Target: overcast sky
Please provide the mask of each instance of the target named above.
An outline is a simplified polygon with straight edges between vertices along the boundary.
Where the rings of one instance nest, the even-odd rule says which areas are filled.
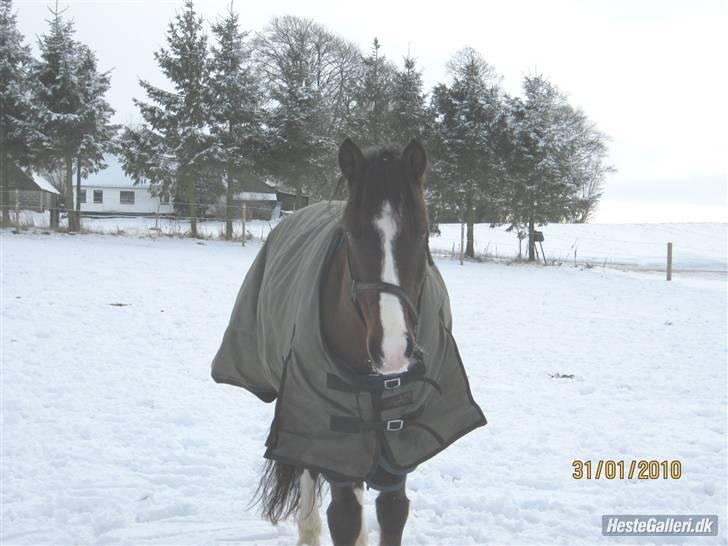
[[[235,2],[243,27],[255,31],[263,29],[272,16],[289,14],[310,17],[367,51],[374,36],[378,36],[386,56],[399,64],[409,49],[418,60],[427,89],[446,78],[445,63],[459,49],[467,45],[478,49],[503,77],[506,90],[518,94],[523,74],[538,72],[549,78],[611,138],[610,161],[619,171],[607,179],[605,195],[594,222],[728,221],[726,174],[728,146],[726,120],[728,50],[726,1],[611,0],[600,1],[467,1],[421,2],[316,0],[312,1],[275,0]],[[137,83],[139,77],[164,85],[152,55],[165,41],[166,24],[181,7],[182,1],[95,1],[60,1],[76,24],[77,38],[98,52],[101,69],[113,69],[110,100],[120,124],[140,120],[131,97],[144,97]],[[35,47],[37,36],[46,31],[49,1],[14,1],[21,31]],[[229,0],[198,0],[195,5],[209,22],[229,6]]]

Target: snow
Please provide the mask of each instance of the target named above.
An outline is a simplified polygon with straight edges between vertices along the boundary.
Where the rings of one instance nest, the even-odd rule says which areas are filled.
[[[490,422],[417,469],[407,481],[412,511],[403,537],[406,545],[523,544],[726,544],[726,276],[678,275],[668,284],[660,273],[496,263],[466,263],[436,258],[451,293],[455,331],[474,394]],[[1,544],[293,544],[296,540],[295,522],[270,527],[248,505],[255,491],[273,408],[239,389],[211,382],[208,365],[218,346],[239,286],[259,247],[208,240],[50,234],[32,230],[16,235],[5,229],[2,234],[2,341]],[[601,537],[600,515],[607,514],[719,514],[720,536],[709,538],[618,539]],[[572,460],[679,459],[684,473],[680,480],[573,480]],[[650,227],[597,227],[580,235],[605,242],[647,237]],[[725,227],[669,226],[674,241],[725,240]],[[373,491],[364,495],[370,544],[378,543]],[[725,265],[725,249],[710,243],[694,260]],[[615,248],[642,255],[642,246],[615,243]],[[558,232],[546,235],[547,248],[557,248]]]

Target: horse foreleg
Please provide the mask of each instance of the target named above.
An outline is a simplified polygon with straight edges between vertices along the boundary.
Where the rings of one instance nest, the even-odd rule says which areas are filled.
[[[300,480],[301,502],[297,521],[299,534],[298,545],[320,546],[321,520],[318,508],[317,496],[316,477],[308,470],[304,470],[301,475]]]
[[[408,516],[409,508],[409,500],[406,495],[404,482],[401,488],[391,492],[380,493],[376,500],[376,511],[381,533],[380,536],[380,546],[400,546],[404,527]]]
[[[352,486],[331,486],[331,503],[327,510],[329,528],[334,546],[367,546],[367,534],[363,517],[363,484],[359,483]]]
[[[368,546],[368,537],[364,514],[364,506],[363,495],[364,491],[362,482],[354,485],[353,490],[360,507],[360,519],[361,523],[360,530],[355,546]]]

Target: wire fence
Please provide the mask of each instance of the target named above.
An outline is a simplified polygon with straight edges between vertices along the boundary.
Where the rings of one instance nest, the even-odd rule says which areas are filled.
[[[125,235],[139,237],[192,237],[191,217],[173,214],[149,213],[142,215],[130,213],[82,211],[80,222],[81,233],[108,235]],[[271,216],[271,207],[245,206],[247,217],[244,221],[241,214],[233,214],[232,227],[232,240],[243,241],[243,226],[245,226],[246,240],[264,240],[278,220],[254,218],[256,214],[260,217]],[[16,230],[40,230],[47,231],[53,229],[50,211],[16,210],[11,207],[5,225]],[[196,217],[197,238],[223,240],[227,239],[226,220],[225,215],[213,214]],[[57,229],[66,232],[68,224],[68,214],[64,211],[60,214]]]
[[[544,235],[543,243],[537,245],[541,260],[549,264],[610,267],[624,269],[665,270],[667,263],[667,243],[672,242],[674,247],[673,266],[675,271],[686,271],[725,274],[727,269],[727,256],[728,226],[724,224],[550,224],[540,228]],[[525,259],[528,241],[522,241],[520,247],[516,235],[500,227],[492,228],[483,224],[475,226],[474,241],[475,255],[477,259],[512,262]],[[430,240],[431,251],[436,255],[457,257],[460,253],[460,225],[448,224],[440,227],[442,234]]]
[[[550,224],[541,228],[546,240],[537,248],[544,253],[538,257],[550,265],[566,265],[661,271],[666,268],[667,242],[673,242],[673,267],[676,272],[683,271],[727,275],[728,224]],[[102,216],[93,216],[84,211],[81,221],[81,231],[88,233],[145,237],[186,237],[192,234],[190,217],[155,214],[140,216],[106,214]],[[477,224],[474,229],[475,259],[482,261],[515,262],[523,261],[527,252],[527,240],[519,242],[515,232],[506,232],[504,227],[491,228],[488,224]],[[241,206],[233,206],[232,239],[236,241],[264,241],[279,220],[269,219],[273,206],[245,203],[247,219],[243,220]],[[430,237],[431,254],[444,258],[458,258],[461,252],[460,224],[439,224],[440,235]],[[15,228],[48,230],[50,226],[50,212],[17,211],[11,207],[10,222]],[[211,214],[197,219],[197,236],[206,239],[226,239],[226,221],[223,214]],[[67,224],[67,218],[63,215],[59,223],[62,230]]]

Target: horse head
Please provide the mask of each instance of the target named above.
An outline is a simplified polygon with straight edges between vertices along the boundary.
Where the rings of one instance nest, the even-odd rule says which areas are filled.
[[[427,160],[425,150],[417,140],[412,140],[403,152],[390,148],[379,148],[363,152],[347,138],[340,147],[338,157],[341,170],[348,184],[349,194],[342,221],[347,240],[348,266],[352,281],[352,297],[359,313],[366,326],[367,351],[373,368],[381,374],[403,373],[420,358],[415,337],[418,298],[425,275],[427,259],[428,222],[423,190]]]

